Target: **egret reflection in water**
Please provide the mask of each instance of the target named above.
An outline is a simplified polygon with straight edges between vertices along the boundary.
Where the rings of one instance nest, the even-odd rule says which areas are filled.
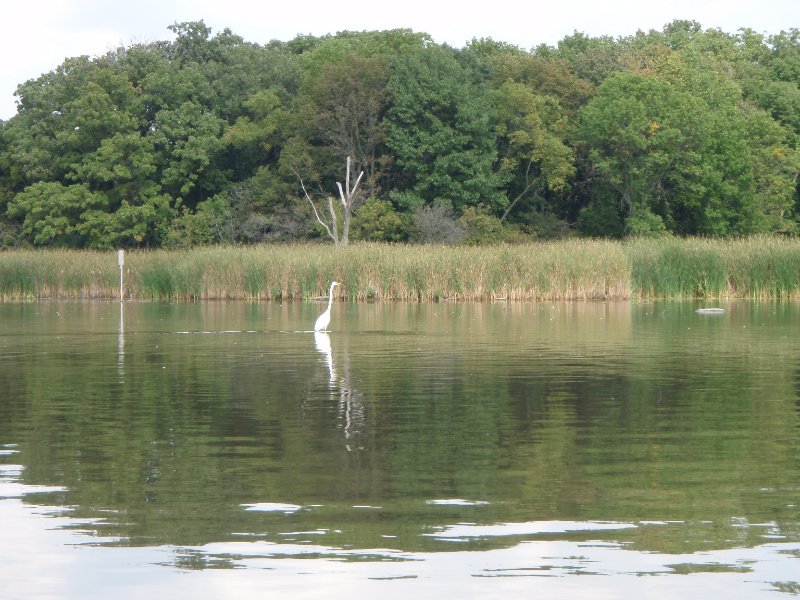
[[[342,357],[343,365],[343,374],[340,378],[337,374],[333,351],[329,334],[323,331],[315,331],[314,336],[316,350],[322,355],[329,374],[328,387],[330,398],[337,401],[339,418],[344,432],[345,440],[345,447],[347,451],[361,450],[364,448],[356,441],[363,429],[365,422],[364,406],[361,400],[361,394],[354,388],[349,355],[345,352]]]
[[[329,334],[323,331],[315,331],[314,335],[316,348],[323,356],[329,371],[329,379],[331,387],[335,383],[336,377],[333,361],[331,344]]]

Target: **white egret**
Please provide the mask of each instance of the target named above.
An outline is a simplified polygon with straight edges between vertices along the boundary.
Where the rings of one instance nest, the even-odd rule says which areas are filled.
[[[327,310],[319,316],[315,323],[314,330],[318,332],[321,331],[326,331],[330,322],[333,290],[336,285],[340,285],[339,282],[333,281],[330,286],[328,305]]]

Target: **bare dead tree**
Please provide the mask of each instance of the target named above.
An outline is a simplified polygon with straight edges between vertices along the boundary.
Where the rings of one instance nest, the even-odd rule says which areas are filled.
[[[307,191],[301,177],[296,171],[295,174],[298,178],[305,195],[312,208],[317,222],[321,224],[335,245],[347,245],[349,241],[349,231],[352,215],[358,203],[359,198],[358,187],[365,172],[361,171],[351,188],[351,159],[348,155],[346,163],[346,174],[344,188],[341,182],[337,182],[341,207],[341,224],[339,219],[334,201],[334,197],[330,195],[327,197],[328,219],[323,219],[316,205]]]

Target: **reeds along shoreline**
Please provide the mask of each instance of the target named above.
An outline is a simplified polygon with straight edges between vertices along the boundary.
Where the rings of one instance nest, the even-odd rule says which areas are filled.
[[[126,253],[124,294],[127,298],[150,300],[288,300],[325,296],[331,279],[343,282],[336,295],[350,300],[416,301],[575,300],[649,298],[800,298],[800,240],[757,237],[732,240],[664,238],[615,241],[582,239],[521,245],[481,246],[411,246],[361,243],[339,248],[320,244],[210,247],[176,251],[130,251]],[[119,271],[114,251],[43,250],[15,250],[0,252],[0,295],[5,301],[42,298],[119,298]]]

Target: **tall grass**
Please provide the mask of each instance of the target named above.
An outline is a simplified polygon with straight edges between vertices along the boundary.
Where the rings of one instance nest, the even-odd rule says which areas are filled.
[[[669,239],[628,241],[574,240],[526,245],[470,247],[405,246],[381,244],[355,244],[342,248],[324,245],[275,245],[236,247],[209,247],[177,251],[130,251],[126,253],[124,294],[129,298],[176,300],[224,299],[268,300],[309,298],[325,295],[332,279],[344,283],[337,293],[351,300],[394,300],[417,301],[460,300],[532,300],[623,299],[633,297],[695,298],[727,298],[800,297],[800,241],[765,237],[726,241],[706,239]],[[0,298],[8,300],[31,298],[116,298],[119,294],[119,274],[115,252],[56,250],[16,250],[0,252]]]
[[[356,244],[341,248],[320,245],[268,246],[205,248],[182,252],[162,252],[136,253],[131,260],[130,294],[136,297],[190,299],[284,299],[316,297],[325,294],[332,279],[342,282],[342,295],[352,299],[433,301],[443,299],[463,300],[557,298],[571,299],[608,297],[619,294],[627,277],[626,261],[621,246],[606,242],[572,243],[484,248],[462,247],[403,246],[380,244]]]
[[[68,250],[41,250],[37,251],[0,251],[0,296],[4,299],[20,299],[58,297],[73,298],[96,297],[108,297],[118,295],[119,277],[116,255],[110,253]]]
[[[691,239],[634,240],[625,244],[631,267],[631,285],[634,295],[642,297],[685,298],[800,298],[800,241],[794,239],[762,236],[722,241],[722,240],[697,238]]]

